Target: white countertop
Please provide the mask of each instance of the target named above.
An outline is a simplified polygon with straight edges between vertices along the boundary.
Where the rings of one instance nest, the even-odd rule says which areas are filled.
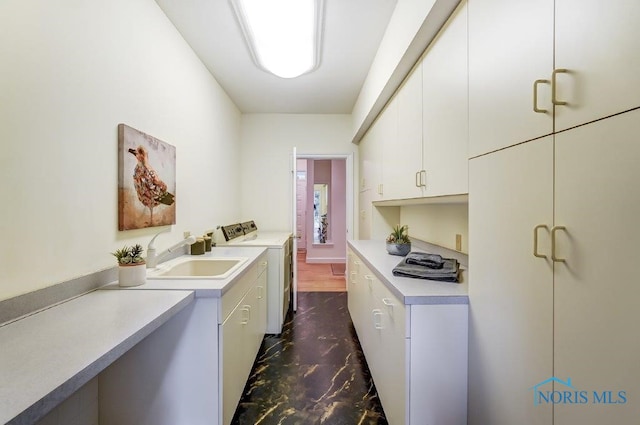
[[[157,291],[149,292],[97,290],[54,306],[0,327],[0,424],[32,424],[93,378],[128,350],[193,301],[195,295],[190,291]]]
[[[218,298],[222,296],[231,286],[232,281],[246,272],[268,248],[262,247],[247,247],[215,246],[211,251],[201,255],[185,255],[191,257],[199,259],[208,258],[215,258],[244,257],[248,258],[247,262],[241,266],[238,270],[224,279],[211,279],[211,278],[181,280],[177,279],[167,279],[157,280],[147,279],[146,283],[140,286],[123,288],[119,287],[117,283],[113,283],[104,287],[104,289],[143,290],[187,290],[194,291],[196,297],[213,297]],[[185,257],[183,256],[162,263],[163,266],[179,261]]]
[[[394,276],[391,271],[403,258],[399,256],[394,256],[387,253],[384,241],[366,240],[351,240],[347,242],[355,253],[359,255],[368,267],[389,290],[405,304],[468,304],[468,291],[467,270],[461,266],[460,278],[461,283],[442,282],[429,280]],[[423,251],[418,249],[412,249],[412,251]]]

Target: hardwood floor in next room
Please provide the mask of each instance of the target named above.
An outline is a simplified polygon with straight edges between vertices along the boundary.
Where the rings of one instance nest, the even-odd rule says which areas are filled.
[[[264,339],[232,422],[235,425],[312,425],[316,424],[337,425],[387,425],[386,419],[348,311],[344,276],[333,276],[330,264],[306,264],[299,255],[299,274],[298,311],[289,313],[281,335],[267,335]]]
[[[298,266],[298,292],[335,292],[346,291],[346,282],[344,274],[344,264],[308,263],[306,263],[306,256],[305,252],[298,252],[297,256]],[[335,274],[341,270],[342,274]]]

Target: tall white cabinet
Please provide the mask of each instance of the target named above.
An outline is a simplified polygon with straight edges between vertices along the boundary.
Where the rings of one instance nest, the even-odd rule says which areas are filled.
[[[640,370],[637,366],[640,355],[640,336],[638,332],[640,288],[635,267],[640,257],[640,227],[637,222],[640,215],[640,138],[640,109],[555,135],[555,226],[567,228],[557,232],[555,244],[556,256],[563,261],[556,262],[554,269],[554,375],[560,377],[571,377],[577,388],[592,391],[612,391],[611,403],[592,404],[582,409],[569,405],[555,405],[555,424],[629,424],[637,422],[640,417]],[[626,392],[627,403],[621,404],[620,391]]]
[[[607,2],[562,0],[518,3],[499,0],[469,0],[469,93],[470,153],[469,172],[470,268],[469,425],[518,423],[566,425],[578,424],[634,423],[640,415],[640,371],[636,366],[640,351],[640,338],[634,328],[640,317],[635,306],[640,292],[632,268],[638,257],[640,202],[639,180],[640,148],[637,135],[640,131],[640,30],[640,3],[621,0]],[[538,398],[538,391],[556,396],[549,401]],[[566,399],[564,390],[576,396]]]

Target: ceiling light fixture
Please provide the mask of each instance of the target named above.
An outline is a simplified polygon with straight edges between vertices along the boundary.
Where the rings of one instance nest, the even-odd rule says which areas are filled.
[[[294,78],[316,69],[319,63],[322,34],[323,12],[323,0],[230,0],[254,61],[259,67],[277,76],[284,78]]]

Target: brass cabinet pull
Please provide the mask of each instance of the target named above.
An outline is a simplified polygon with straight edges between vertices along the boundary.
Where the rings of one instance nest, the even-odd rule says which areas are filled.
[[[556,231],[561,230],[566,230],[566,226],[554,226],[551,231],[551,247],[552,251],[551,253],[551,257],[554,262],[566,262],[566,259],[562,258],[558,258],[556,255]]]
[[[418,177],[420,173],[420,171],[419,171],[415,173],[415,186],[419,188],[420,187],[421,187],[420,183],[418,179]]]
[[[425,187],[426,189],[426,170],[422,170],[418,173],[420,173],[420,187]],[[424,175],[424,180],[423,178]]]
[[[567,101],[561,101],[557,99],[557,74],[562,73],[566,73],[570,72],[566,69],[560,68],[559,69],[555,69],[552,74],[552,83],[551,81],[552,89],[552,104],[561,106],[563,105],[567,105]]]
[[[533,238],[533,254],[535,257],[542,258],[546,258],[548,257],[544,254],[540,254],[538,251],[538,230],[542,228],[543,228],[548,231],[548,226],[544,224],[541,224],[534,227]]]
[[[538,107],[538,85],[541,84],[548,84],[551,82],[548,80],[543,79],[539,79],[534,81],[533,88],[533,111],[537,113],[546,113],[549,111],[546,109],[542,109]]]

